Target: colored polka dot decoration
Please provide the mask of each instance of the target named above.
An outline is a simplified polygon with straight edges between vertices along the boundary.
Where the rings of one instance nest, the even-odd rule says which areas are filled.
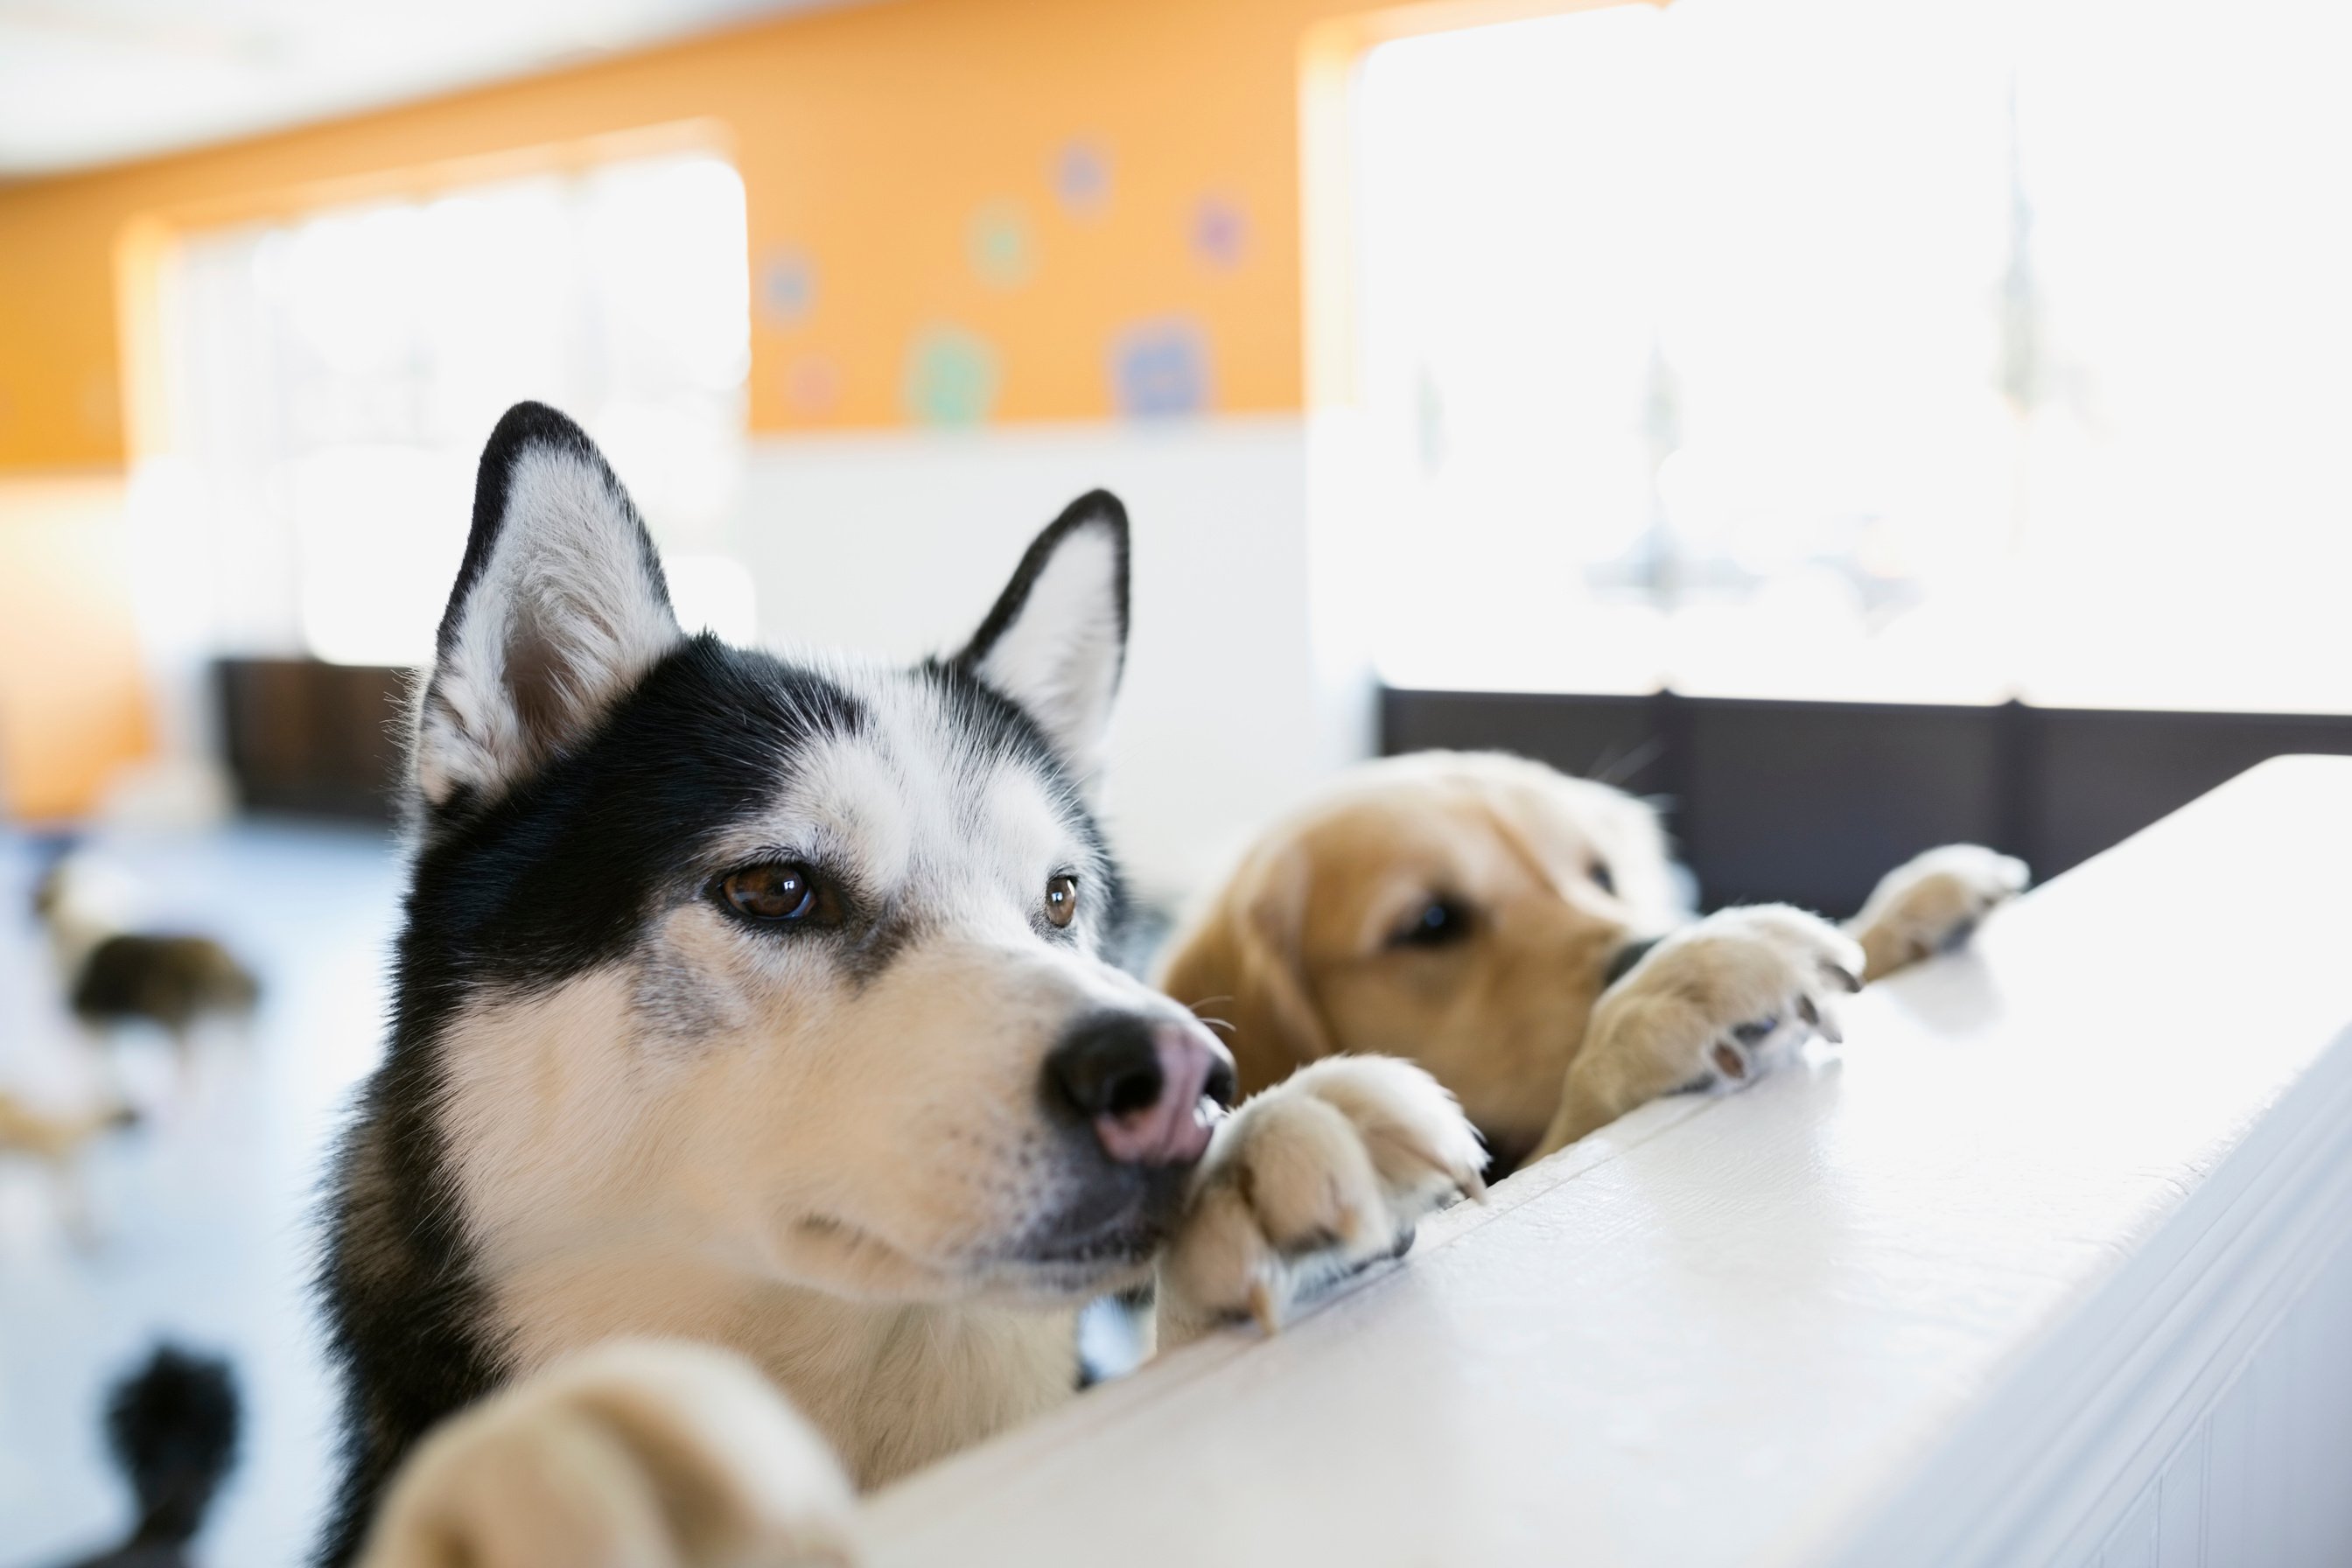
[[[804,253],[791,248],[770,252],[763,259],[759,271],[759,300],[763,315],[773,324],[783,326],[794,325],[806,319],[814,303],[815,282],[814,264]]]
[[[821,420],[837,412],[842,397],[844,376],[837,362],[823,354],[803,354],[793,359],[785,368],[783,386],[785,404],[795,417],[807,420]]]
[[[1113,404],[1122,415],[1136,417],[1164,417],[1205,412],[1210,403],[1211,375],[1207,334],[1200,324],[1190,317],[1173,316],[1132,323],[1115,335],[1108,353]]]
[[[909,347],[903,391],[908,415],[918,422],[931,425],[965,425],[984,421],[994,408],[1000,380],[997,354],[989,342],[964,329],[940,325],[919,333]]]
[[[1207,196],[1198,202],[1193,212],[1191,233],[1192,248],[1198,258],[1213,268],[1229,269],[1238,266],[1243,259],[1247,235],[1246,218],[1238,204],[1221,196]]]
[[[1120,416],[1147,419],[1203,415],[1214,402],[1214,368],[1208,323],[1191,313],[1136,318],[1115,329],[1104,344],[1103,362],[1111,404]],[[914,423],[935,426],[982,424],[998,416],[1003,390],[1003,352],[998,342],[960,324],[934,323],[906,339],[898,388],[903,415]],[[971,208],[961,237],[967,275],[991,289],[1013,290],[1036,280],[1042,263],[1035,199],[1007,195]],[[839,358],[809,351],[811,340],[802,339],[798,351],[782,353],[773,383],[781,413],[790,423],[817,425],[841,417],[850,407],[850,372]],[[1219,272],[1238,269],[1249,260],[1252,237],[1247,210],[1235,196],[1212,187],[1194,197],[1176,231],[1196,266]],[[818,300],[817,268],[806,248],[788,244],[760,252],[755,264],[755,299],[761,317],[771,328],[790,329],[810,321]],[[1052,207],[1075,219],[1097,219],[1108,211],[1114,191],[1111,160],[1101,143],[1076,136],[1052,151],[1047,170]]]
[[[971,266],[982,280],[998,288],[1012,288],[1026,282],[1034,270],[1034,248],[1027,220],[1013,204],[999,202],[984,206],[973,218],[969,231],[968,250]]]
[[[1110,172],[1108,155],[1098,147],[1087,142],[1072,142],[1062,148],[1055,162],[1053,186],[1062,207],[1075,216],[1094,216],[1108,206],[1110,195]]]

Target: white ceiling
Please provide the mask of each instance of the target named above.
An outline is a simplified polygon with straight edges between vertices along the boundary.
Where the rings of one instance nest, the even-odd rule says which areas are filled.
[[[352,112],[570,63],[764,14],[811,7],[830,0],[0,0],[0,179],[52,174],[166,152]]]

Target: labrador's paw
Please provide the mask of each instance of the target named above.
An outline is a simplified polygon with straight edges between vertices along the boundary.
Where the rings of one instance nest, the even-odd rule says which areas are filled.
[[[2020,859],[1973,845],[1952,845],[1927,850],[1883,877],[1862,910],[1846,927],[1863,945],[1868,961],[1864,977],[1872,980],[1964,943],[1991,910],[2025,889],[2029,880],[2028,867]]]
[[[379,1510],[361,1568],[716,1568],[719,1565],[849,1564],[853,1489],[825,1444],[749,1363],[725,1350],[678,1342],[614,1342],[537,1374],[441,1425],[399,1472]]]
[[[1743,1088],[1811,1036],[1840,1039],[1832,997],[1860,989],[1864,953],[1857,943],[1823,920],[1789,906],[1767,905],[1724,910],[1664,939],[1610,989],[1596,1005],[1564,1084],[1561,1106],[1538,1152],[1549,1153],[1653,1099],[1680,1090]]]
[[[1855,943],[1821,918],[1783,904],[1726,909],[1668,938],[1635,966],[1595,1008],[1587,1045],[1641,1055],[1677,1076],[1675,1089],[1736,1089],[1753,1081],[1783,1055],[1813,1035],[1841,1040],[1831,998],[1860,989],[1862,956]]]
[[[1196,1175],[1188,1211],[1160,1268],[1160,1323],[1170,1339],[1190,1338],[1217,1321],[1248,1315],[1274,1332],[1299,1293],[1411,1247],[1415,1222],[1461,1193],[1483,1197],[1486,1152],[1453,1096],[1421,1068],[1400,1058],[1343,1056],[1312,1064],[1249,1100],[1220,1125]]]

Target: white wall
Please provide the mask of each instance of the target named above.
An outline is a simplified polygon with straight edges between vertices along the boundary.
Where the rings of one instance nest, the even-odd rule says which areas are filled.
[[[752,444],[734,543],[758,584],[760,638],[770,646],[839,646],[903,658],[951,648],[977,626],[1034,534],[1081,492],[1104,486],[1126,501],[1133,526],[1132,637],[1110,765],[1107,812],[1117,845],[1141,887],[1165,895],[1194,889],[1248,833],[1318,778],[1370,748],[1370,680],[1323,636],[1310,605],[1307,446],[1305,423],[1292,416],[1190,421],[1169,426],[1115,424],[761,438]]]
[[[2352,1449],[2352,1347],[2342,1326],[2352,1321],[2352,1247],[2340,1247],[2309,1289],[2284,1312],[2256,1351],[2226,1375],[2235,1379],[2200,1410],[2156,1473],[2134,1494],[2102,1542],[2074,1558],[2079,1568],[2199,1568],[2202,1565],[2339,1564],[2352,1550],[2352,1488],[2345,1484],[2340,1468]]]

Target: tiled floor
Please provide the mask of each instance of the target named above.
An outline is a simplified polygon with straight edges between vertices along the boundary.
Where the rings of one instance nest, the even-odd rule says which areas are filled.
[[[63,1012],[41,931],[27,913],[31,847],[0,831],[0,1088],[58,1100],[93,1092],[110,1070],[158,1107],[148,1123],[92,1151],[84,1166],[100,1238],[79,1247],[62,1230],[47,1172],[0,1155],[0,1568],[33,1568],[117,1536],[127,1520],[124,1495],[104,1455],[98,1414],[107,1384],[161,1334],[227,1353],[236,1364],[247,1415],[241,1461],[199,1545],[202,1561],[226,1568],[275,1568],[304,1558],[329,1469],[331,1405],[305,1283],[316,1248],[311,1221],[322,1152],[355,1084],[379,1052],[387,953],[400,884],[395,849],[383,834],[290,824],[248,824],[208,835],[112,837],[99,846],[113,867],[136,876],[150,922],[213,931],[257,967],[266,989],[250,1037],[211,1039],[177,1078],[161,1043],[127,1040],[98,1058]]]

